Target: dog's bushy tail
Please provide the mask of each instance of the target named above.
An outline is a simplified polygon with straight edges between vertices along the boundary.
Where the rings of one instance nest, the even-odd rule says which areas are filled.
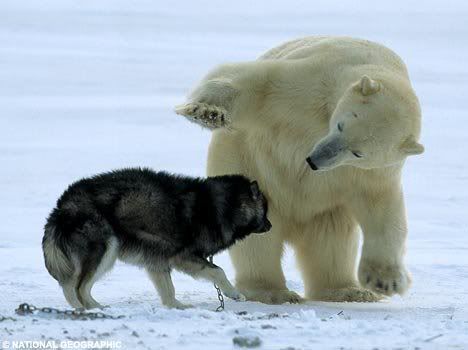
[[[48,219],[44,229],[45,233],[42,242],[45,264],[48,271],[60,284],[66,283],[74,274],[74,267],[69,254],[60,225],[58,218],[60,214],[59,210],[55,209],[51,214]]]

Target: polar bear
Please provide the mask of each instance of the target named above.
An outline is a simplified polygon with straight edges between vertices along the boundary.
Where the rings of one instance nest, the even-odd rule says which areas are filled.
[[[271,234],[249,238],[229,250],[236,272],[236,285],[248,299],[273,304],[302,301],[301,296],[287,289],[281,263],[284,243],[288,243],[294,248],[304,283],[306,298],[310,300],[374,302],[383,297],[406,293],[411,283],[411,277],[404,263],[407,223],[401,181],[402,168],[407,156],[423,153],[424,148],[418,141],[420,134],[420,107],[403,62],[395,53],[383,46],[369,41],[345,37],[308,37],[286,43],[269,51],[256,61],[221,65],[208,74],[193,91],[185,104],[176,107],[176,112],[201,125],[213,130],[207,165],[208,175],[243,174],[259,182],[269,201],[270,217],[273,227]],[[361,232],[363,241],[359,264],[357,259]]]

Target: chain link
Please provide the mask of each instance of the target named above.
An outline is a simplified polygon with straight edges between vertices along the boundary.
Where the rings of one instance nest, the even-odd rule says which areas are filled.
[[[48,307],[37,307],[28,303],[24,303],[19,305],[15,312],[17,314],[22,316],[32,314],[37,311],[38,312],[60,315],[74,320],[83,320],[92,319],[90,320],[99,319],[120,319],[126,317],[123,315],[114,316],[100,312],[90,312],[82,310],[62,310],[54,308]]]
[[[217,312],[224,311],[225,309],[224,302],[224,298],[221,290],[215,283],[214,286],[216,290],[218,295],[218,299],[220,304],[216,309],[215,311]],[[213,264],[213,255],[209,256],[209,262]]]
[[[7,321],[7,320],[16,321],[16,319],[12,317],[4,316],[0,315],[0,322]]]

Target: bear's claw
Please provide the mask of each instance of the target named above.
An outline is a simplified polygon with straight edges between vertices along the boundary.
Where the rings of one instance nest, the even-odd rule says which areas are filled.
[[[225,127],[230,124],[231,120],[226,109],[212,105],[204,103],[193,102],[181,105],[175,107],[176,114],[185,116],[188,120],[193,122],[203,127],[207,128],[211,130]]]
[[[403,266],[391,265],[386,266],[377,262],[367,260],[363,260],[360,265],[359,270],[359,280],[363,287],[368,288],[373,291],[384,295],[391,296],[395,294],[403,294],[407,291],[411,284],[411,277],[408,271]]]

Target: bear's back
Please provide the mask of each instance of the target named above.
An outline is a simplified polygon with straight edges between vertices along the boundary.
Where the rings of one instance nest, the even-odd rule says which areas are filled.
[[[259,60],[288,60],[307,59],[323,61],[329,64],[330,62],[354,65],[363,64],[373,64],[382,65],[406,72],[406,66],[400,57],[390,49],[380,44],[367,40],[348,37],[320,36],[309,36],[284,43],[268,51],[259,57]]]

